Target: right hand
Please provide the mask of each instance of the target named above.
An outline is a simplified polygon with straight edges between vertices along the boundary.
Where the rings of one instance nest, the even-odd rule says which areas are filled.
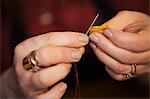
[[[90,44],[94,52],[100,61],[102,61],[105,65],[106,70],[111,76],[113,79],[121,81],[126,80],[146,73],[150,73],[150,17],[147,15],[139,12],[133,11],[121,11],[114,17],[110,20],[105,23],[110,27],[101,33],[93,33],[89,36],[92,43]],[[127,78],[124,74],[131,74]]]
[[[63,82],[61,82],[57,84],[56,83],[65,78],[70,71],[72,61],[73,62],[78,62],[81,58],[84,52],[84,47],[89,41],[88,36],[84,34],[73,32],[52,32],[50,33],[49,33],[30,38],[21,43],[15,48],[14,61],[15,68],[17,76],[16,80],[17,79],[19,83],[19,85],[24,95],[29,98],[40,99],[58,99],[62,97],[67,87],[67,85]],[[30,53],[34,50],[36,50],[36,58],[40,65],[40,66],[47,67],[37,72],[31,72],[24,69],[22,63],[23,59]],[[53,86],[49,91],[48,87]]]

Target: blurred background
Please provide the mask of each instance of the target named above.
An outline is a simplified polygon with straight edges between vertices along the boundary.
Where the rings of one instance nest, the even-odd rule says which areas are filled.
[[[1,0],[1,58],[1,64],[0,66],[1,74],[11,66],[13,61],[13,55],[14,47],[21,42],[27,38],[33,36],[41,34],[46,32],[57,31],[73,31],[86,32],[86,31],[93,20],[97,13],[101,13],[99,19],[95,25],[99,25],[105,22],[113,17],[118,11],[125,10],[130,10],[139,11],[145,13],[149,15],[149,0]],[[99,61],[95,56],[89,46],[87,46],[86,51],[81,61],[77,65],[79,69],[80,91],[80,97],[83,98],[145,98],[149,99],[149,79],[148,75],[144,75],[138,78],[131,79],[126,81],[120,82],[114,80],[105,72],[104,68],[104,64]],[[75,82],[74,71],[72,71],[65,80],[68,83],[69,87],[64,97],[65,98],[74,98]]]

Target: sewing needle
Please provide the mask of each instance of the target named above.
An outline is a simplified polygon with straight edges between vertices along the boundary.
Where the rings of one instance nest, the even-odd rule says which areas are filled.
[[[89,33],[89,29],[93,26],[99,15],[100,14],[97,14],[93,21],[88,29],[85,34],[87,35]]]

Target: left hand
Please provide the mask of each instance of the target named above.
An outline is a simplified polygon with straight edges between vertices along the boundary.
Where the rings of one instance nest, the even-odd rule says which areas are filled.
[[[11,75],[16,74],[16,77],[11,78],[15,80],[18,82],[16,86],[14,85],[12,86],[16,89],[18,86],[21,90],[21,91],[26,98],[29,99],[33,98],[34,99],[59,99],[62,97],[66,90],[67,86],[68,85],[63,82],[59,82],[67,76],[70,71],[73,62],[78,62],[81,58],[84,52],[84,46],[89,43],[88,42],[89,40],[88,36],[82,33],[74,32],[49,32],[51,33],[47,33],[33,37],[29,38],[26,40],[17,45],[14,52],[14,61],[15,71],[11,73],[13,74]],[[26,62],[25,63],[29,64],[25,66],[32,66],[32,68],[26,69],[23,63],[24,63],[24,58],[28,57]],[[34,57],[33,54],[31,54],[34,50],[35,52]]]
[[[131,64],[136,64],[136,75],[140,75],[146,73],[150,73],[150,17],[142,13],[130,11],[122,11],[119,13],[113,18],[107,22],[106,23],[111,28],[106,29],[103,34],[99,33],[91,33],[89,37],[90,37],[91,42],[90,44],[92,48],[99,60],[101,60],[106,66],[106,70],[112,77],[113,78],[117,80],[125,80],[133,77],[124,77],[123,74],[129,74],[131,71]]]

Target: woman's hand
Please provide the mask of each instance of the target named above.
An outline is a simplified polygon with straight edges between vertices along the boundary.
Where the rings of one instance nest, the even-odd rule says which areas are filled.
[[[136,68],[135,75],[139,75],[150,72],[150,17],[142,13],[130,11],[123,11],[119,13],[113,18],[107,22],[106,23],[111,28],[106,29],[102,34],[100,33],[91,33],[90,38],[91,42],[90,44],[95,53],[99,60],[101,60],[106,66],[106,70],[114,79],[119,80],[125,80],[133,77],[124,77],[123,74],[130,74],[132,70],[130,69],[132,69],[131,65],[136,64]]]
[[[88,42],[88,36],[85,35],[81,33],[71,32],[51,32],[53,33],[49,33],[30,38],[21,43],[15,48],[14,63],[18,81],[21,89],[25,96],[29,98],[40,99],[58,99],[62,97],[67,87],[66,83],[61,82],[57,84],[56,83],[65,78],[70,71],[72,61],[73,62],[77,62],[81,59],[82,55],[84,52],[84,47]],[[42,70],[35,72],[28,71],[23,68],[23,60],[27,55],[33,51],[34,50],[36,50],[36,55],[35,57],[41,67],[45,67]],[[49,90],[50,86],[54,86]]]

